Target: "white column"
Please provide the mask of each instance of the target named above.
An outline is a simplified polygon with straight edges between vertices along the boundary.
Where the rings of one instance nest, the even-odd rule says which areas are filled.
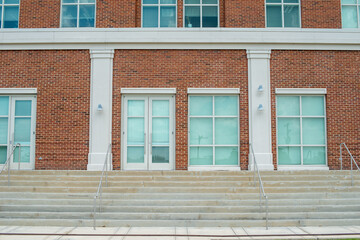
[[[112,138],[112,94],[113,64],[114,50],[90,50],[91,60],[91,90],[90,97],[90,132],[89,147],[88,164],[87,169],[91,171],[102,171],[108,148]],[[108,169],[112,169],[111,153],[108,162]]]
[[[249,99],[249,142],[252,143],[257,163],[260,170],[274,170],[272,153],[271,128],[271,109],[270,74],[270,58],[271,50],[247,50],[248,63]],[[253,169],[253,155],[251,150],[249,147],[249,169]]]

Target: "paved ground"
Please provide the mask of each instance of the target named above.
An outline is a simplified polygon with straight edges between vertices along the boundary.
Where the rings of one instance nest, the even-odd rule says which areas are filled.
[[[114,228],[98,228],[94,231],[92,228],[78,227],[73,228],[63,227],[39,227],[1,226],[0,225],[0,239],[13,240],[216,240],[263,239],[349,239],[360,238],[360,226],[334,227],[280,227],[266,229],[264,228],[243,228],[239,227],[231,228],[187,228],[183,227],[151,228],[126,227]],[[1,235],[5,233],[16,234],[63,234],[63,236],[47,235],[28,236],[22,235]],[[138,234],[161,235],[179,235],[177,236],[129,236]],[[323,235],[325,234],[337,234],[335,235]],[[108,236],[114,234],[119,236]],[[358,234],[356,235],[345,235],[347,234]],[[65,237],[64,234],[70,234]],[[254,235],[263,235],[256,237]],[[120,236],[122,235],[130,235],[128,236]]]

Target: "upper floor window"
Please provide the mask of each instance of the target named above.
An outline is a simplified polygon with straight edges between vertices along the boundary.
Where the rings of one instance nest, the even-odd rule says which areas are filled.
[[[266,27],[291,27],[296,28],[300,27],[300,0],[266,0]]]
[[[345,28],[358,28],[360,25],[360,0],[342,0],[342,27]]]
[[[95,25],[95,0],[62,0],[61,21],[61,27],[94,27]]]
[[[184,8],[185,12],[184,16],[185,18],[185,27],[219,27],[219,4],[218,0],[185,0]]]
[[[1,28],[18,28],[19,26],[19,8],[20,0],[0,0],[0,24]]]
[[[150,27],[154,28],[161,27],[176,27],[176,21],[177,17],[176,11],[177,7],[176,4],[176,0],[142,0],[142,27]]]

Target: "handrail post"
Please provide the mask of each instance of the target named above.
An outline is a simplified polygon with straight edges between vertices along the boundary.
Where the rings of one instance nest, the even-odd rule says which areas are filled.
[[[351,186],[353,186],[353,162],[351,158]]]
[[[21,155],[21,145],[19,145],[18,158],[18,170],[20,170]]]
[[[342,142],[340,145],[340,155],[339,159],[341,163],[341,171],[343,167],[342,156]]]
[[[93,227],[95,231],[96,229],[96,195],[94,198],[93,214]]]
[[[267,196],[265,197],[266,203],[266,230],[268,230],[268,197]]]
[[[10,160],[11,154],[7,161],[8,169],[8,186],[10,186]]]

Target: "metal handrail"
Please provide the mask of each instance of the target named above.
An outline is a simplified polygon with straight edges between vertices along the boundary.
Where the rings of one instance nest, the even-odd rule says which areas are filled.
[[[110,154],[109,154],[111,150],[112,144],[109,144],[109,146],[106,154],[103,168],[102,173],[97,191],[94,197],[93,214],[93,224],[94,231],[96,228],[96,201],[98,197],[100,201],[99,208],[99,214],[102,210],[102,187],[104,172],[105,174],[106,187],[108,184],[108,159]]]
[[[358,165],[352,155],[350,151],[345,143],[341,143],[340,146],[340,155],[339,159],[341,163],[341,171],[342,169],[343,164],[342,157],[342,146],[344,146],[349,154],[351,159],[351,186],[353,186],[353,163],[355,163],[355,167],[356,165],[358,171],[360,171],[360,169]]]
[[[266,198],[265,199],[266,209],[266,230],[268,230],[268,197],[265,192],[264,190],[263,183],[258,166],[253,148],[252,143],[249,143],[250,148],[253,156],[254,168],[254,185],[256,188],[256,179],[255,181],[256,171],[258,176],[259,182],[259,207],[261,211],[262,207],[261,209],[262,202],[262,197]]]
[[[19,143],[12,147],[14,148],[11,151],[9,156],[3,166],[0,172],[0,176],[1,174],[7,165],[8,169],[8,186],[10,186],[10,160],[15,151],[16,148],[19,147],[18,162],[18,167],[20,171],[21,154],[21,144]]]

